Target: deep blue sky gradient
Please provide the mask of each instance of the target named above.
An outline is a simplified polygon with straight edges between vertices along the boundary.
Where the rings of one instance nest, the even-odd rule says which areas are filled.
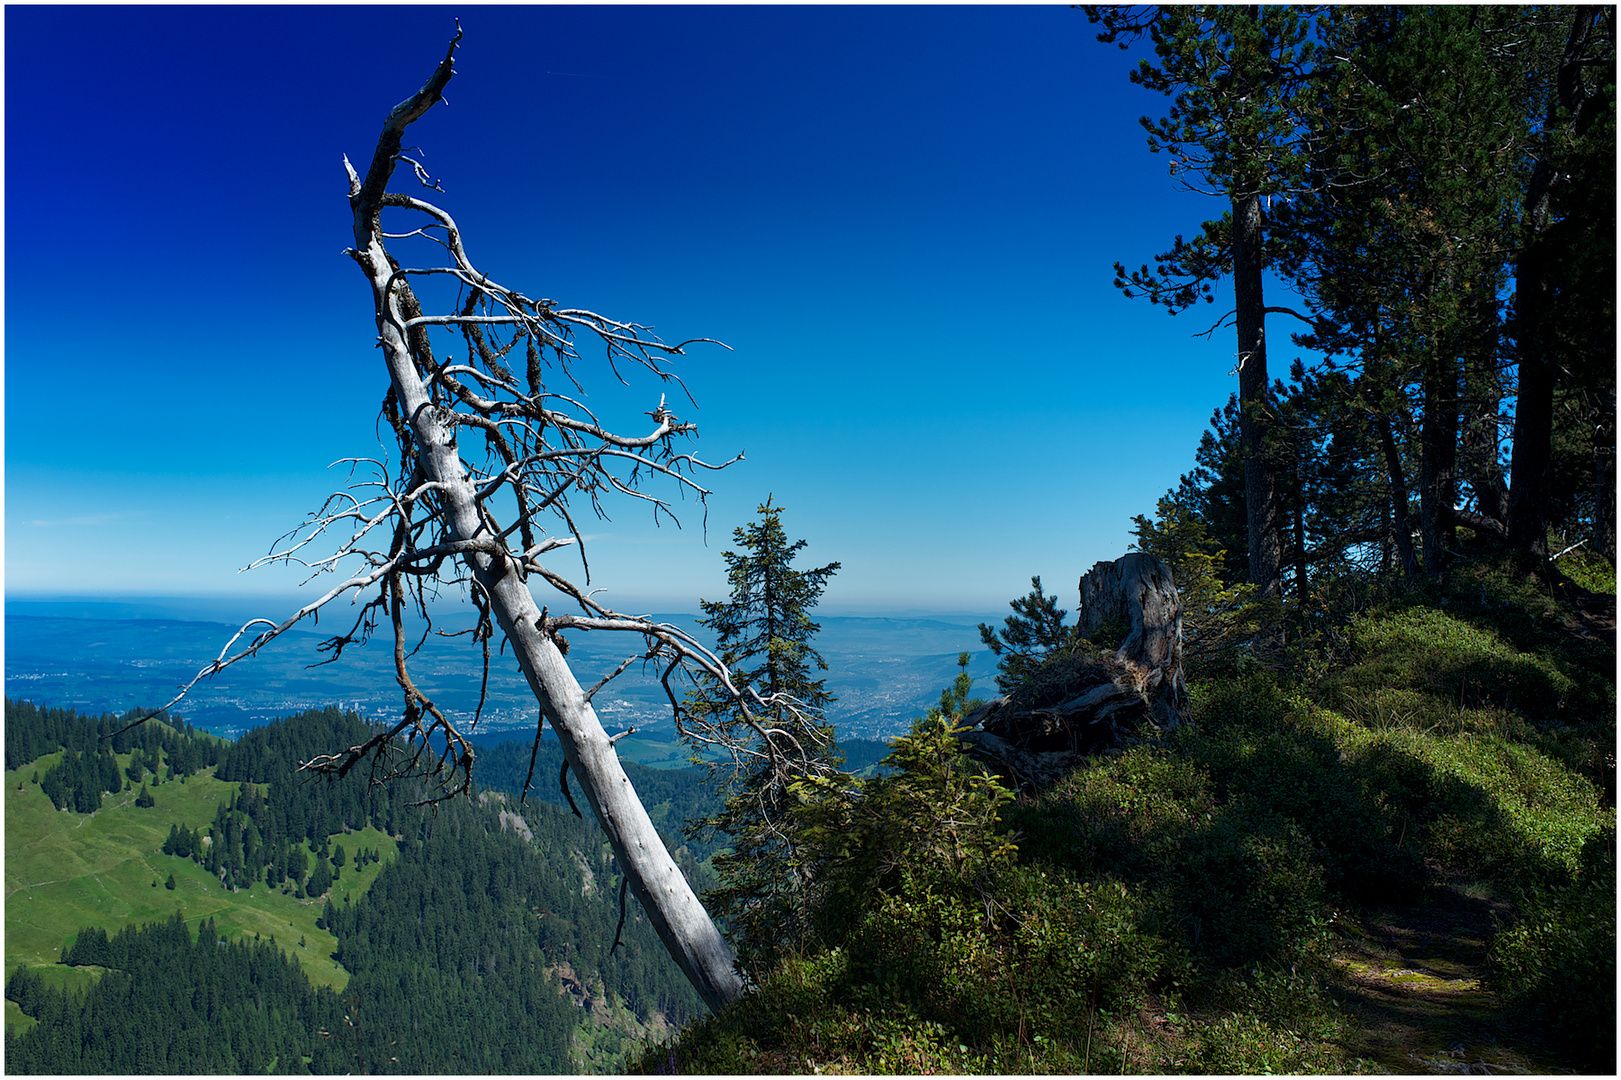
[[[1198,339],[1221,305],[1173,318],[1111,288],[1113,261],[1138,265],[1222,207],[1179,188],[1136,124],[1165,101],[1127,82],[1131,56],[1097,43],[1085,15],[1065,7],[117,8],[6,8],[5,585],[7,595],[281,593],[298,581],[290,570],[235,573],[342,482],[327,463],[377,451],[376,411],[384,389],[366,283],[342,251],[350,236],[342,153],[364,171],[384,115],[432,72],[459,17],[466,33],[444,105],[410,128],[476,263],[523,292],[655,326],[664,338],[718,337],[734,351],[697,346],[678,368],[701,408],[679,403],[710,460],[746,451],[746,461],[711,477],[708,520],[689,503],[679,532],[629,504],[590,528],[593,581],[620,610],[687,610],[726,591],[721,553],[757,504],[773,493],[808,565],[843,562],[823,602],[827,613],[997,610],[1038,572],[1070,609],[1079,573],[1126,550],[1130,524],[1189,468],[1201,429],[1234,388],[1231,330]],[[639,430],[661,391],[645,381],[624,392],[589,364],[580,373],[609,426]]]

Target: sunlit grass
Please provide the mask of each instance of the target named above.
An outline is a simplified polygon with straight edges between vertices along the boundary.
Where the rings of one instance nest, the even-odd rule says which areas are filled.
[[[210,917],[222,935],[273,938],[279,947],[296,958],[313,984],[343,989],[349,975],[332,957],[338,941],[314,922],[323,912],[324,900],[301,899],[261,883],[233,893],[196,862],[160,852],[171,824],[206,829],[239,786],[214,779],[211,768],[191,777],[149,786],[157,805],[145,809],[133,806],[140,787],[104,796],[102,810],[88,815],[56,810],[31,777],[61,758],[57,753],[5,774],[6,848],[5,969],[8,977],[20,964],[43,967],[48,976],[82,984],[93,975],[57,966],[62,948],[84,927],[103,927],[111,934],[126,926],[161,921],[180,911],[191,930]],[[329,893],[335,904],[362,895],[396,853],[394,842],[373,827],[354,833],[333,836],[352,855],[362,847],[376,849],[384,859],[357,871],[351,858]],[[129,755],[117,755],[121,769],[129,764]],[[8,1002],[7,1017],[22,1015]],[[171,891],[164,886],[172,874],[177,887]]]

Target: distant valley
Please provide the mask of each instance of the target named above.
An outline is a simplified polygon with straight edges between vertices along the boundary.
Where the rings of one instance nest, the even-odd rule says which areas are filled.
[[[4,685],[7,696],[93,714],[161,704],[221,650],[240,624],[180,618],[85,618],[58,614],[72,605],[7,602]],[[828,687],[839,699],[828,714],[843,738],[891,739],[931,705],[954,676],[957,653],[968,649],[977,693],[994,694],[995,659],[980,646],[975,617],[940,618],[821,617],[816,646],[828,662]],[[177,711],[196,726],[229,738],[294,711],[336,704],[376,719],[395,714],[400,706],[388,642],[380,640],[365,649],[350,647],[340,662],[311,667],[326,657],[316,649],[337,621],[329,619],[320,630],[293,630],[252,660],[241,662],[195,690]],[[638,728],[621,749],[626,757],[657,765],[684,764],[684,754],[675,746],[669,706],[656,672],[634,665],[597,696],[598,712],[609,731]],[[411,666],[416,680],[443,707],[470,721],[478,702],[480,659],[467,637],[431,636]],[[536,705],[509,653],[492,656],[488,695],[476,733],[484,738],[520,737],[534,729]],[[571,635],[569,660],[582,684],[589,685],[634,652],[639,639],[602,633]],[[692,614],[659,614],[655,619],[699,631]],[[449,622],[441,628],[451,633],[464,627]]]

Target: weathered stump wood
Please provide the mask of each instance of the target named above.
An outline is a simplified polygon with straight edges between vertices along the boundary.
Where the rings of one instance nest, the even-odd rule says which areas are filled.
[[[1135,688],[1142,695],[1152,711],[1156,725],[1167,730],[1179,726],[1186,714],[1186,691],[1182,663],[1183,646],[1182,606],[1170,569],[1156,557],[1142,553],[1130,553],[1112,562],[1099,562],[1079,580],[1080,605],[1077,624],[1083,636],[1090,636],[1098,627],[1123,616],[1131,630],[1114,656],[1130,674]]]
[[[970,753],[993,767],[1026,792],[1046,787],[1068,773],[1083,757],[1117,748],[1146,727],[1169,731],[1186,718],[1186,691],[1182,668],[1181,603],[1170,571],[1158,558],[1135,552],[1113,562],[1100,562],[1081,578],[1078,623],[1082,636],[1092,640],[1113,628],[1126,634],[1119,648],[1100,657],[1083,649],[1051,660],[1025,687],[987,703],[963,720],[970,729],[960,736]]]

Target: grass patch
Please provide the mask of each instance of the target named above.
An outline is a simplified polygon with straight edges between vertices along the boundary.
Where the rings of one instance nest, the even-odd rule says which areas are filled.
[[[126,926],[165,920],[179,910],[194,933],[200,921],[212,917],[222,935],[273,937],[283,950],[297,959],[312,983],[343,990],[349,975],[332,957],[338,941],[314,923],[324,910],[322,900],[301,900],[258,882],[252,889],[230,892],[196,862],[160,853],[172,823],[205,829],[239,785],[214,780],[211,768],[189,778],[150,786],[156,807],[134,807],[139,788],[105,796],[101,811],[86,815],[56,810],[30,777],[54,763],[52,755],[5,774],[5,968],[7,976],[21,964],[41,967],[48,978],[87,979],[91,974],[57,966],[62,948],[84,927],[103,927],[111,934]],[[330,893],[336,904],[364,892],[397,850],[390,838],[370,828],[335,838],[349,849],[376,848],[385,858],[361,871],[346,866]],[[171,874],[177,883],[173,892],[163,887]],[[120,767],[127,767],[129,755],[118,756]]]

